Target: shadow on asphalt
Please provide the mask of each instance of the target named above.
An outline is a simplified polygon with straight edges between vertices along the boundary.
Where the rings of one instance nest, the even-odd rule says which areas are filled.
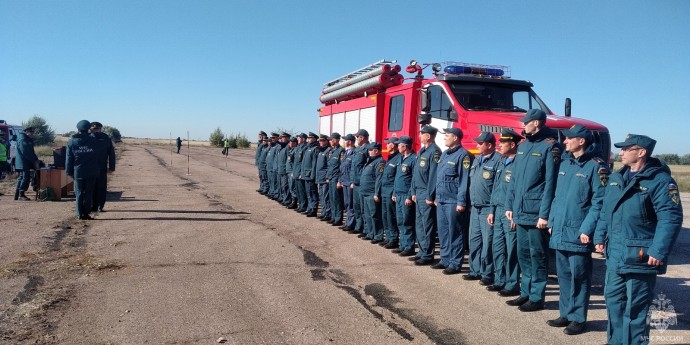
[[[184,217],[153,217],[135,218],[129,217],[131,218],[105,218],[99,217],[95,220],[111,220],[118,221],[129,220],[140,220],[147,221],[145,220],[158,221],[194,221],[217,222],[223,222],[247,220],[243,218],[229,218],[225,219],[213,218]]]
[[[241,215],[247,214],[251,213],[236,211],[212,211],[214,210],[207,211],[201,210],[197,211],[189,210],[108,210],[109,213],[121,212],[130,213],[162,213],[181,214],[185,213],[198,214],[243,214]]]

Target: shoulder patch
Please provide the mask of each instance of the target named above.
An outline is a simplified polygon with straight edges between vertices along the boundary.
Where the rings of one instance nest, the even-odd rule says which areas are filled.
[[[385,164],[383,163],[379,163],[377,168],[378,170],[378,172],[383,172],[384,170]]]
[[[470,160],[469,156],[465,156],[463,159],[462,164],[463,168],[467,170],[468,169],[470,168]]]
[[[440,159],[440,155],[441,155],[439,151],[437,151],[435,152],[433,157],[435,162],[438,163],[439,163]]]
[[[668,186],[668,193],[671,200],[674,204],[678,205],[680,204],[680,200],[678,187],[675,183],[670,183]]]
[[[551,150],[553,160],[556,165],[560,164],[561,160],[562,152],[559,146],[560,145],[554,145]]]

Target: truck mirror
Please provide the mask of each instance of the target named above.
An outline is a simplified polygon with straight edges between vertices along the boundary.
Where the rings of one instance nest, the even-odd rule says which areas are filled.
[[[451,106],[448,110],[448,115],[450,120],[457,121],[458,117],[458,114],[456,110]]]
[[[565,101],[565,105],[564,114],[566,117],[570,117],[571,115],[571,100],[570,98],[566,98]]]
[[[429,110],[428,94],[427,89],[420,89],[420,107],[422,112],[428,112]]]

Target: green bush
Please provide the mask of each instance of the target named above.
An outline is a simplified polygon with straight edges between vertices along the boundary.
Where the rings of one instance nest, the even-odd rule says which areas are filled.
[[[219,126],[210,134],[209,140],[211,145],[217,147],[223,147],[224,135]]]
[[[45,145],[49,145],[53,143],[55,138],[55,133],[53,129],[47,124],[46,120],[39,115],[35,115],[25,122],[22,122],[22,128],[30,127],[34,127],[34,134],[33,138],[35,146]]]

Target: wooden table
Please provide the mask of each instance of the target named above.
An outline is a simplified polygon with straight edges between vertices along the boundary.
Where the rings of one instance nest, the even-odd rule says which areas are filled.
[[[50,187],[55,193],[57,201],[61,200],[61,198],[66,196],[73,188],[73,179],[65,174],[66,172],[64,168],[43,168],[39,170],[40,172],[40,179],[39,184],[41,189]]]

